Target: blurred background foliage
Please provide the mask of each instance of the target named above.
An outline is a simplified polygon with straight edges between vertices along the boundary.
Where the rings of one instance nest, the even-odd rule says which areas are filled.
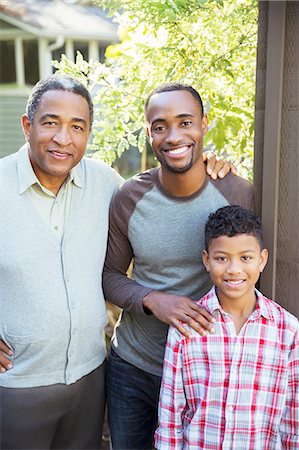
[[[255,81],[258,9],[258,0],[94,0],[96,4],[107,11],[112,18],[119,24],[119,43],[108,47],[106,51],[106,60],[104,64],[94,61],[84,61],[81,55],[77,56],[76,63],[70,61],[64,56],[53,64],[59,70],[76,76],[88,86],[94,96],[96,108],[93,139],[90,148],[94,155],[104,160],[110,164],[125,151],[136,146],[141,153],[145,148],[144,113],[144,103],[149,92],[163,82],[177,80],[193,85],[201,94],[209,120],[209,132],[204,146],[236,164],[239,174],[252,179],[253,157]]]

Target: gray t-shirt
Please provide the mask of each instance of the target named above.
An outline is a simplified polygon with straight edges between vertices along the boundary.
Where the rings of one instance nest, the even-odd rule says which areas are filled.
[[[224,179],[213,181],[208,176],[199,191],[188,197],[173,197],[164,191],[159,181],[157,169],[152,169],[137,176],[122,185],[112,200],[110,211],[110,227],[107,253],[103,278],[103,286],[106,299],[120,306],[123,310],[112,340],[114,349],[120,357],[137,367],[149,373],[161,376],[164,351],[168,327],[154,316],[145,314],[141,301],[150,291],[155,290],[181,295],[189,296],[192,300],[197,300],[208,291],[211,286],[210,278],[201,261],[201,253],[204,246],[204,227],[209,214],[220,207],[230,204],[238,204],[251,209],[254,207],[252,183],[228,173]],[[133,281],[125,275],[132,259],[134,259],[133,272]]]

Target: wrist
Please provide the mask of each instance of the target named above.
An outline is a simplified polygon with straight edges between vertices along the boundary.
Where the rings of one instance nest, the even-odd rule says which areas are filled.
[[[157,291],[152,291],[149,293],[143,298],[142,303],[143,309],[146,315],[150,315],[153,314],[153,307],[154,299],[156,292]]]

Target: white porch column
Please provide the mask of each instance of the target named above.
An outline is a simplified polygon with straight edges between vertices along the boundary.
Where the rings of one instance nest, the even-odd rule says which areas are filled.
[[[90,41],[89,42],[89,59],[93,59],[95,61],[99,61],[99,44],[97,41],[93,40],[92,40]]]
[[[45,38],[39,38],[38,41],[38,47],[39,67],[39,75],[40,79],[44,78],[51,74],[52,73],[49,61],[51,61],[51,56],[49,55],[48,46],[48,40]]]
[[[23,86],[25,85],[25,77],[24,62],[23,43],[22,38],[18,37],[16,37],[15,42],[15,54],[16,74],[16,80],[18,85]]]
[[[74,48],[73,41],[70,39],[66,39],[65,42],[65,54],[68,59],[72,61],[74,61]]]

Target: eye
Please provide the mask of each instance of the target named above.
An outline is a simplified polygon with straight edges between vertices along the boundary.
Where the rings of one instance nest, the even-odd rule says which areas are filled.
[[[216,261],[221,262],[226,262],[227,261],[227,257],[223,256],[219,256],[215,258]]]
[[[73,125],[73,128],[78,131],[84,131],[82,127],[78,125]]]
[[[159,133],[163,132],[166,128],[165,125],[158,125],[154,127],[153,131]]]
[[[184,127],[187,127],[192,125],[192,121],[190,120],[185,120],[180,124]]]
[[[43,125],[51,127],[56,125],[58,123],[54,121],[46,121],[42,123],[44,124]]]
[[[252,257],[247,255],[243,255],[245,256],[242,256],[242,260],[245,262],[248,262],[252,260]]]

